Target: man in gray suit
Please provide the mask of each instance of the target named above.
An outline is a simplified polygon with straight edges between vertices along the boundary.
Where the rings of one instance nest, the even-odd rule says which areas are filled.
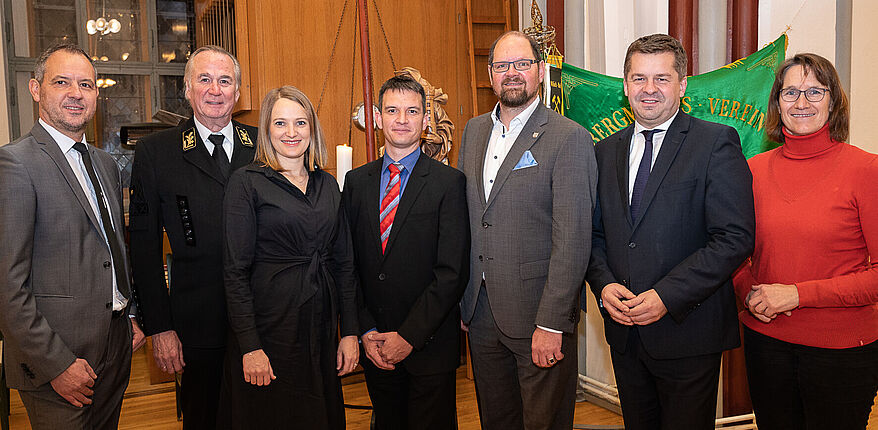
[[[84,143],[85,126],[95,113],[97,93],[95,70],[85,52],[73,44],[52,47],[40,56],[28,87],[35,102],[39,103],[39,120],[30,133],[0,149],[0,281],[0,330],[4,335],[4,358],[9,386],[18,390],[34,429],[72,429],[117,428],[123,395],[128,383],[132,350],[141,345],[144,337],[134,321],[128,318],[130,287],[123,230],[121,178],[114,160],[106,153]]]
[[[521,32],[508,32],[496,40],[490,51],[488,70],[493,88],[500,100],[493,111],[469,120],[463,135],[458,167],[466,174],[472,248],[470,281],[461,302],[462,324],[468,330],[482,429],[571,429],[577,379],[576,330],[579,314],[579,295],[590,254],[591,215],[594,206],[597,174],[592,138],[585,129],[542,105],[538,96],[545,68],[537,44]]]

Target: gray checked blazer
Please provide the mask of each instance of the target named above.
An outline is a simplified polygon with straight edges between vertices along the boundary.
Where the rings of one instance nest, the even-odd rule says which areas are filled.
[[[95,370],[101,367],[111,321],[113,269],[109,249],[103,237],[98,219],[64,155],[46,130],[38,122],[29,133],[16,141],[0,148],[0,288],[0,329],[4,336],[4,358],[9,386],[21,390],[34,390],[51,381],[78,358],[85,358]],[[90,156],[105,191],[121,250],[125,249],[122,214],[120,173],[113,159],[105,152],[89,146]],[[130,273],[125,260],[125,273]]]
[[[458,165],[467,177],[467,193],[472,244],[470,277],[467,289],[461,301],[462,320],[467,324],[472,320],[483,275],[493,317],[500,330],[509,337],[530,338],[537,325],[570,333],[574,333],[579,314],[579,296],[590,255],[592,215],[596,199],[597,168],[592,137],[583,127],[540,104],[527,122],[501,165],[487,202],[484,196],[483,167],[493,123],[490,112],[471,119],[464,130]],[[524,156],[522,167],[515,169]]]

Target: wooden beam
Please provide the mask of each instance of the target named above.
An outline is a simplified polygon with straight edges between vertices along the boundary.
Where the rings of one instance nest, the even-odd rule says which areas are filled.
[[[369,40],[368,13],[366,0],[358,0],[357,5],[358,9],[360,36],[361,60],[363,75],[363,88],[365,121],[366,155],[367,163],[376,160],[376,154],[373,113],[373,94],[372,75],[371,58]]]
[[[758,34],[758,0],[729,0],[727,19],[728,23],[727,64],[731,62],[749,55],[756,51],[758,44],[757,40]]]
[[[687,54],[687,75],[695,75],[698,71],[698,28],[697,24],[698,8],[698,0],[669,0],[669,35],[677,39],[682,43]]]
[[[556,32],[555,37],[555,44],[562,55],[565,53],[564,36],[564,0],[547,0],[547,9],[546,13],[547,17],[546,25],[554,27]]]
[[[749,55],[757,50],[758,14],[758,0],[728,0],[727,13],[727,29],[726,62],[729,63]],[[746,375],[745,358],[742,347],[723,352],[722,388],[723,392],[723,412],[725,416],[735,415],[751,411],[752,407]]]

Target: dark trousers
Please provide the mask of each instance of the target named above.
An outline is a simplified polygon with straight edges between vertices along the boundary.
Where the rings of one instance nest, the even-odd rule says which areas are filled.
[[[183,430],[212,430],[216,429],[216,423],[223,372],[224,348],[205,349],[199,348],[187,348],[184,345],[183,356],[186,365],[181,376],[181,407],[183,415]]]
[[[373,413],[375,417],[375,430],[457,430],[456,399],[456,374],[454,370],[431,375],[415,375],[407,371],[404,365],[397,364],[395,369],[389,371],[376,368],[361,351],[363,369],[367,387],[373,407]]]
[[[124,393],[128,385],[131,366],[131,324],[124,312],[120,315],[112,318],[104,357],[100,363],[89,363],[97,375],[93,388],[92,404],[79,408],[72,405],[54,391],[50,384],[46,384],[35,391],[19,391],[22,402],[26,408],[31,426],[34,430],[83,429],[117,429]]]
[[[859,347],[843,349],[828,349],[792,344],[766,336],[744,327],[744,340],[747,372],[750,392],[759,430],[786,429],[824,429],[842,430],[865,429],[878,388],[878,342]]]
[[[575,333],[564,333],[561,348],[564,358],[550,368],[539,368],[532,362],[531,349],[532,338],[511,338],[503,334],[496,325],[485,290],[482,288],[478,297],[474,316],[469,327],[469,340],[481,425],[483,430],[570,430],[573,425],[577,380],[577,342]]]
[[[636,328],[631,328],[625,352],[610,350],[626,430],[693,430],[714,429],[721,353],[673,359],[654,359],[645,351]]]

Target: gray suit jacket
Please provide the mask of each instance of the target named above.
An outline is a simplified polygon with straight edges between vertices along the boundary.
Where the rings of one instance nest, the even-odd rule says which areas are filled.
[[[98,219],[64,155],[46,130],[38,122],[30,133],[0,149],[0,293],[0,329],[4,336],[4,358],[9,386],[21,390],[34,390],[51,381],[78,358],[85,358],[94,369],[101,367],[111,321],[113,268],[109,249],[100,230]],[[95,169],[103,185],[115,227],[122,232],[121,178],[116,164],[106,152],[88,146]],[[125,250],[124,235],[118,234],[120,248]],[[130,273],[125,260],[125,273]]]
[[[579,316],[579,296],[590,255],[592,213],[596,199],[597,169],[591,136],[583,127],[540,104],[531,116],[500,167],[487,203],[484,196],[483,169],[487,146],[493,125],[490,112],[471,119],[464,130],[458,165],[467,177],[467,196],[471,229],[471,273],[467,289],[461,301],[462,320],[466,323],[472,320],[483,274],[494,320],[505,335],[517,338],[531,337],[536,325],[573,333]],[[526,151],[530,152],[537,165],[514,169]]]

